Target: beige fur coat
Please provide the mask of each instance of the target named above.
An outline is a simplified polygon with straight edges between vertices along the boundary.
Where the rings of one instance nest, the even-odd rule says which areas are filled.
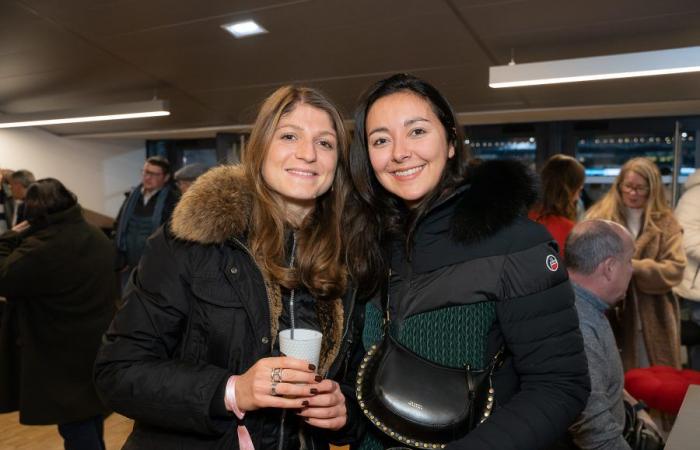
[[[680,322],[678,302],[671,289],[681,282],[686,261],[682,245],[682,228],[671,213],[665,213],[656,221],[660,229],[644,228],[636,240],[633,261],[634,273],[625,299],[615,311],[611,318],[621,350],[624,369],[628,370],[639,366],[637,350],[635,344],[635,317],[639,316],[641,323],[643,339],[651,365],[664,365],[680,368]]]

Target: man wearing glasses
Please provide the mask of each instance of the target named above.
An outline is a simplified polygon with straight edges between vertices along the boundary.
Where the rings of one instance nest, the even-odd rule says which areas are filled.
[[[116,268],[120,272],[122,289],[125,286],[132,269],[136,266],[144,250],[147,238],[162,224],[168,221],[178,200],[177,190],[173,188],[169,182],[171,177],[169,161],[160,155],[147,158],[142,171],[142,182],[129,193],[121,208],[115,224],[115,241],[117,248],[117,259]]]

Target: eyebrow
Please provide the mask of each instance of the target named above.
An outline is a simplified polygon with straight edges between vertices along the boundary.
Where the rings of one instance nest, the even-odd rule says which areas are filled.
[[[417,117],[411,118],[404,121],[404,127],[407,127],[414,124],[418,122],[431,122],[427,119],[419,116]],[[372,129],[367,135],[368,137],[375,133],[380,132],[387,132],[389,131],[387,127],[377,127],[379,128]]]
[[[298,131],[305,131],[305,129],[304,128],[294,124],[287,124],[279,125],[279,123],[275,131],[285,128],[292,128]],[[325,130],[321,132],[320,131],[319,136],[328,135],[333,136],[335,139],[336,135],[335,131],[331,130]]]

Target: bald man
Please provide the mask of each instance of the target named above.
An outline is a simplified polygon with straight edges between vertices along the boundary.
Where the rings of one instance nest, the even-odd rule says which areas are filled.
[[[630,450],[629,446],[623,436],[625,421],[623,398],[624,374],[618,349],[613,332],[606,316],[606,311],[615,305],[624,297],[633,272],[632,261],[634,242],[629,232],[617,223],[601,220],[582,221],[574,227],[566,242],[565,251],[567,265],[576,297],[576,306],[588,362],[592,390],[585,409],[570,429],[571,438],[579,449]]]

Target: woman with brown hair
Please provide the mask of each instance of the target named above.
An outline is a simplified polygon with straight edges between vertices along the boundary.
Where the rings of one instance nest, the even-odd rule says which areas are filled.
[[[559,244],[559,252],[563,257],[566,238],[575,224],[576,218],[576,205],[584,184],[585,176],[585,170],[582,164],[572,157],[561,154],[556,154],[549,158],[543,168],[540,175],[541,187],[541,197],[539,202],[529,213],[530,218],[545,226]]]
[[[682,246],[682,230],[666,201],[661,176],[657,167],[650,159],[639,157],[627,161],[610,189],[589,211],[586,217],[611,220],[625,226],[635,238],[635,249],[633,260],[634,273],[622,307],[612,319],[625,370],[652,365],[666,365],[680,368],[679,305],[670,289],[681,282],[686,261]]]
[[[357,321],[353,317],[354,294],[348,288],[340,221],[347,187],[341,156],[346,150],[346,133],[337,109],[316,90],[288,86],[279,89],[262,104],[240,166],[222,166],[205,173],[185,194],[174,212],[171,224],[150,238],[145,254],[130,281],[125,305],[112,323],[96,364],[96,385],[111,408],[137,421],[125,448],[243,448],[270,449],[327,448],[328,443],[349,443],[357,432],[348,380],[353,376]],[[319,364],[279,355],[278,330],[296,327],[319,331],[323,334]]]

